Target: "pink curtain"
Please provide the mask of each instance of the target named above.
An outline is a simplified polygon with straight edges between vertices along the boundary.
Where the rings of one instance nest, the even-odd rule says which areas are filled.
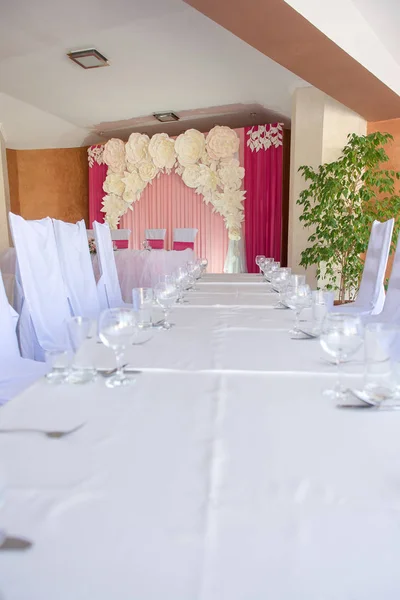
[[[130,247],[139,249],[145,237],[145,228],[166,228],[165,249],[172,249],[173,228],[195,228],[199,230],[196,239],[194,249],[198,257],[207,257],[209,261],[208,272],[223,272],[223,268],[228,246],[228,237],[222,216],[212,212],[211,204],[206,205],[201,196],[196,194],[194,190],[186,186],[179,175],[173,173],[169,175],[163,174],[144,190],[139,201],[135,203],[132,211],[128,211],[121,219],[121,227],[131,229]]]
[[[98,145],[99,146],[93,146],[88,149],[89,169],[89,227],[91,230],[93,221],[104,222],[104,214],[100,210],[102,206],[102,199],[105,194],[102,187],[107,173],[107,166],[102,161],[102,146]]]
[[[270,127],[279,129],[278,124],[249,128],[245,128],[244,163],[245,170],[244,187],[246,191],[245,210],[245,233],[247,266],[249,272],[258,272],[255,262],[256,255],[260,254],[280,260],[281,250],[282,210],[282,142],[273,134],[276,145],[262,145],[262,139],[268,139]],[[248,144],[251,135],[255,136],[255,142],[252,147]]]

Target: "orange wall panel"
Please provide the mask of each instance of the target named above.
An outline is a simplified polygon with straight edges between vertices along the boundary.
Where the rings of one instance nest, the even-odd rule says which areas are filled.
[[[66,149],[27,150],[7,150],[7,158],[12,210],[20,214],[26,219],[38,219],[48,216],[70,222],[75,222],[83,218],[88,223],[88,173],[87,148],[68,148]]]

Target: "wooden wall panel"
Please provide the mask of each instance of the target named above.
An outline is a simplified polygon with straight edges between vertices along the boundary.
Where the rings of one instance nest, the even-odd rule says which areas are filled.
[[[71,222],[75,222],[83,218],[88,223],[88,173],[87,148],[68,148],[66,149],[27,150],[7,150],[7,159],[10,185],[11,205],[13,211],[28,219],[38,219],[48,216]]]

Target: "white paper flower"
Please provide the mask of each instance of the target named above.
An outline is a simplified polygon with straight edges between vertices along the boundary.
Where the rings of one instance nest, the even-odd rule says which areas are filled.
[[[223,194],[224,203],[228,211],[231,210],[243,210],[243,205],[242,203],[245,197],[245,192],[241,190],[225,190]]]
[[[151,138],[148,149],[151,157],[156,167],[160,169],[171,169],[174,167],[176,160],[175,145],[174,140],[169,137],[167,133],[159,133],[161,134],[156,134]]]
[[[130,205],[136,201],[138,200],[138,194],[131,191],[125,191],[123,195],[123,199],[126,203]]]
[[[224,126],[216,126],[207,134],[206,142],[207,152],[211,159],[216,160],[232,157],[239,149],[239,139],[235,131],[228,127]]]
[[[185,168],[182,175],[182,179],[185,184],[186,185],[191,188],[197,188],[199,184],[200,166],[196,164],[197,165],[190,165]]]
[[[117,173],[123,173],[125,169],[125,145],[123,141],[118,139],[112,138],[105,144],[103,154],[103,158],[104,162],[109,168],[112,172]]]
[[[143,162],[138,165],[138,171],[141,178],[144,182],[149,182],[153,180],[156,176],[157,175],[159,170],[158,169],[154,164],[153,162],[149,161],[145,162]]]
[[[148,148],[150,140],[149,136],[144,134],[136,133],[132,133],[129,138],[125,146],[126,156],[126,161],[132,165],[136,165],[143,161],[148,161],[149,157]]]
[[[179,162],[182,166],[186,166],[197,163],[203,155],[205,148],[205,139],[202,133],[194,129],[190,129],[178,136],[175,142],[175,149]]]
[[[218,175],[220,179],[222,186],[227,189],[232,190],[237,190],[241,187],[242,181],[244,177],[245,172],[243,167],[241,167],[239,161],[232,158],[229,162],[223,162],[220,167],[218,171]]]
[[[109,171],[103,185],[103,190],[108,194],[114,194],[118,196],[122,196],[125,190],[125,185],[122,179],[123,175]]]
[[[126,171],[122,180],[125,185],[125,194],[132,194],[137,197],[141,194],[143,190],[146,186],[146,182],[143,181],[139,174],[137,170],[130,173]]]
[[[228,229],[228,235],[229,239],[235,241],[239,241],[241,238],[241,227],[236,225],[235,225]]]
[[[115,229],[119,222],[119,218],[127,212],[129,205],[119,196],[113,194],[109,194],[103,197],[101,212],[105,212],[105,219],[111,228]]]

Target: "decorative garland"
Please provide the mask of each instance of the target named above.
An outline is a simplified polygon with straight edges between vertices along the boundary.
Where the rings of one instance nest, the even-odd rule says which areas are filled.
[[[247,144],[251,151],[256,151],[257,152],[261,149],[267,150],[272,146],[276,148],[279,146],[283,145],[283,124],[279,123],[275,125],[267,125],[253,126],[247,133],[248,137]]]
[[[112,229],[116,229],[122,216],[139,200],[146,186],[163,173],[170,174],[173,170],[182,177],[183,182],[203,197],[206,204],[211,203],[214,211],[223,217],[231,240],[241,240],[241,225],[244,220],[243,202],[245,197],[245,191],[241,190],[244,170],[235,156],[239,149],[239,139],[235,131],[225,126],[216,126],[205,136],[199,131],[191,129],[180,135],[174,140],[165,133],[156,134],[150,139],[146,134],[132,133],[126,145],[122,140],[113,138],[105,144],[102,159],[108,167],[107,176],[102,187],[106,193],[101,211],[105,213],[105,220]],[[97,155],[94,160],[100,160]]]

